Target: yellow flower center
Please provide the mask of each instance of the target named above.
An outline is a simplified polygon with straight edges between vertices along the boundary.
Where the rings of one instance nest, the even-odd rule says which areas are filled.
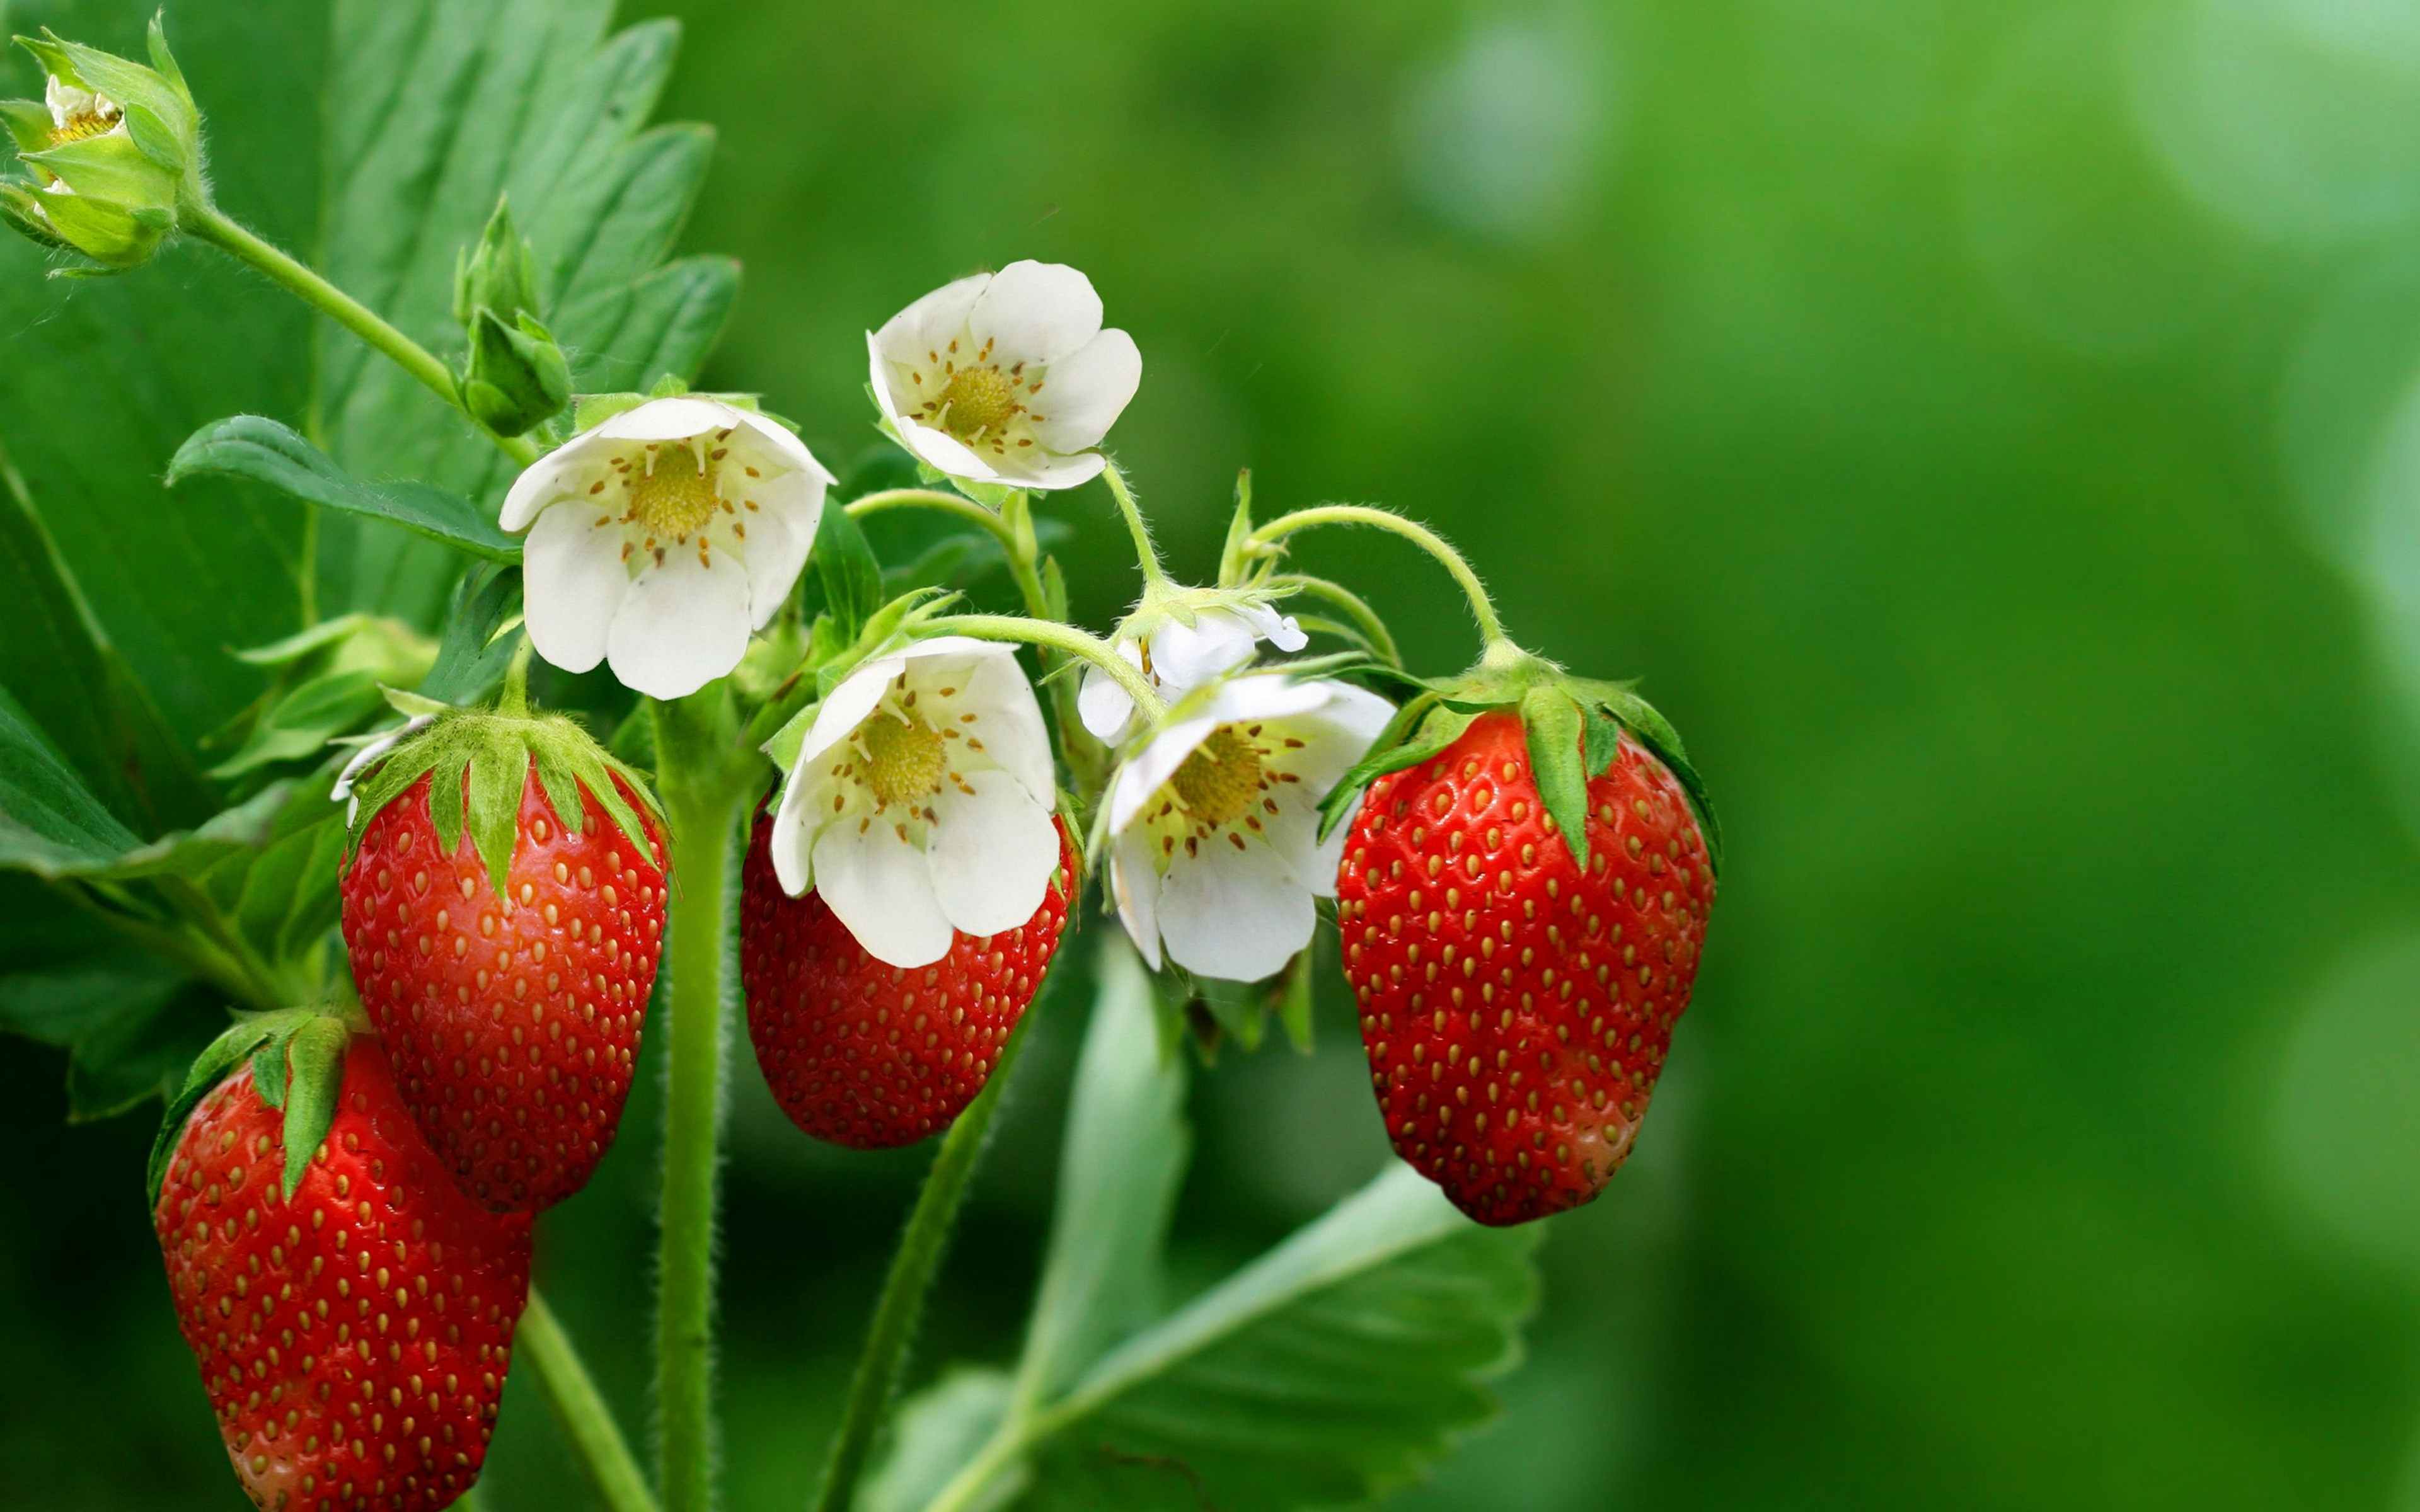
[[[1215,830],[1245,814],[1260,793],[1264,775],[1259,748],[1229,726],[1221,726],[1187,758],[1168,784],[1197,822]]]
[[[946,431],[964,440],[997,431],[1019,410],[1017,380],[986,363],[960,367],[950,377],[939,396],[941,422]]]
[[[860,729],[867,757],[864,781],[880,805],[915,804],[939,791],[946,769],[942,738],[934,729],[912,716],[903,718],[879,711]]]
[[[722,503],[717,488],[719,465],[710,460],[703,464],[686,445],[667,445],[656,454],[651,471],[632,470],[628,476],[630,517],[655,536],[681,538],[700,531]]]

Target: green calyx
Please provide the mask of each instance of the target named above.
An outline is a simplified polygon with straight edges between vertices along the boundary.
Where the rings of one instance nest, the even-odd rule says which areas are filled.
[[[1721,847],[1720,821],[1673,725],[1625,683],[1581,678],[1501,639],[1492,642],[1477,666],[1451,678],[1422,681],[1370,749],[1322,802],[1322,839],[1342,822],[1357,796],[1378,778],[1419,764],[1452,746],[1481,714],[1507,708],[1519,712],[1540,799],[1582,870],[1589,866],[1587,783],[1612,769],[1624,733],[1657,757],[1680,781],[1705,835],[1710,864],[1719,875]]]
[[[468,351],[458,383],[465,405],[481,424],[501,435],[521,435],[559,412],[570,402],[570,373],[564,353],[541,320],[535,256],[530,242],[517,232],[507,201],[501,198],[475,248],[458,256],[454,314],[466,330]]]
[[[40,38],[16,38],[50,76],[49,96],[69,117],[60,120],[49,101],[0,101],[0,120],[38,182],[0,190],[1,211],[11,225],[43,244],[80,253],[103,271],[126,270],[150,259],[186,209],[208,206],[199,113],[156,16],[149,28],[150,67],[66,40],[46,30]]]
[[[283,1196],[290,1202],[338,1109],[346,1048],[351,1037],[369,1028],[358,1008],[286,1009],[243,1016],[200,1054],[164,1114],[147,1165],[147,1196],[155,1209],[177,1147],[193,1114],[201,1102],[248,1060],[253,1070],[256,1091],[266,1104],[283,1112]]]
[[[620,777],[663,830],[665,816],[644,776],[613,757],[578,724],[562,716],[535,716],[507,707],[495,710],[439,709],[428,726],[399,744],[354,784],[359,805],[347,837],[346,861],[349,865],[371,819],[425,777],[429,778],[428,813],[442,855],[454,853],[467,829],[499,899],[505,895],[522,795],[532,767],[566,833],[581,835],[586,824],[583,789],[641,856],[655,856],[640,816],[613,780]],[[508,686],[506,704],[517,702]]]

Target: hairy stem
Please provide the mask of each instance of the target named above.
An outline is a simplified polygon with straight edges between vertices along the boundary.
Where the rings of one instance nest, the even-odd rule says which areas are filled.
[[[1146,675],[1117,654],[1109,642],[1083,630],[1053,621],[1013,616],[970,614],[944,616],[926,622],[923,628],[933,633],[953,633],[979,639],[1016,641],[1063,652],[1080,658],[1107,672],[1133,698],[1147,718],[1156,719],[1166,712],[1166,704]]]
[[[846,512],[854,518],[896,508],[921,508],[945,514],[973,524],[994,535],[1014,563],[1017,555],[1013,532],[999,514],[965,497],[942,490],[912,487],[878,491],[860,497],[845,505]]]
[[[1506,641],[1499,616],[1474,569],[1458,550],[1433,531],[1389,511],[1368,506],[1342,504],[1327,504],[1306,508],[1273,519],[1254,532],[1250,539],[1256,547],[1267,547],[1298,531],[1322,525],[1357,525],[1387,530],[1416,543],[1444,565],[1465,594],[1482,638],[1490,648]]]
[[[1102,475],[1112,495],[1132,538],[1146,588],[1165,584],[1168,580],[1148,525],[1122,471],[1114,461],[1108,461]]]
[[[516,463],[525,466],[538,455],[537,447],[525,438],[498,436],[465,411],[453,377],[442,362],[375,313],[298,259],[215,209],[206,207],[182,214],[179,226],[244,262],[341,325],[444,400]]]
[[[1008,1079],[1030,1034],[1032,1012],[1029,1011],[1006,1041],[987,1084],[945,1135],[889,1269],[813,1506],[816,1512],[839,1512],[850,1504],[874,1439],[897,1387],[905,1357]]]
[[[727,689],[718,685],[685,701],[656,704],[659,790],[673,834],[666,968],[670,973],[665,1149],[660,1204],[656,1386],[660,1488],[665,1512],[706,1512],[712,1505],[715,1444],[713,1408],[714,1245],[723,1079],[724,1015],[730,972],[733,872],[740,820],[756,790],[752,768],[737,765],[736,717]]]
[[[517,1350],[535,1369],[537,1380],[608,1512],[656,1512],[656,1504],[632,1454],[567,1335],[538,1291],[533,1287],[517,1333]]]
[[[1282,594],[1307,595],[1321,598],[1343,610],[1380,658],[1398,668],[1403,665],[1400,650],[1384,620],[1365,599],[1342,584],[1326,579],[1306,574],[1285,574],[1269,579],[1266,586]]]

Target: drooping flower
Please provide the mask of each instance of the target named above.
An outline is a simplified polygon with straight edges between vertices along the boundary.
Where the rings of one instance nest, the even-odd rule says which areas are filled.
[[[1086,275],[1072,268],[1027,260],[951,283],[917,301],[868,336],[872,386],[883,414],[913,454],[951,477],[1039,490],[1072,488],[1099,474],[1106,462],[1094,449],[1135,394],[1142,370],[1139,350],[1125,331],[1102,328],[1103,304]]]
[[[1173,702],[1190,691],[1249,662],[1264,639],[1288,654],[1302,649],[1308,640],[1295,619],[1263,604],[1242,603],[1197,609],[1189,625],[1171,616],[1158,619],[1139,634],[1123,627],[1111,643],[1120,656],[1145,673],[1164,698]],[[1088,667],[1079,690],[1078,709],[1083,727],[1099,739],[1115,742],[1133,733],[1134,708],[1131,697],[1105,671]]]
[[[782,887],[794,897],[814,889],[868,953],[894,967],[927,966],[950,951],[955,932],[984,937],[1025,923],[1041,904],[1060,859],[1051,748],[1038,703],[1012,646],[946,635],[916,642],[858,667],[825,698],[791,771],[775,817],[770,851]]]
[[[831,476],[794,435],[762,415],[706,396],[688,395],[644,401],[580,434],[524,471],[509,491],[500,523],[508,532],[527,532],[524,559],[527,629],[538,656],[567,671],[584,671],[605,659],[622,683],[655,699],[679,698],[731,671],[744,656],[751,633],[770,620],[797,579],[814,538]]]
[[[1164,953],[1177,964],[1202,976],[1250,982],[1272,975],[1311,941],[1316,924],[1315,898],[1332,896],[1346,825],[1320,842],[1318,804],[1377,738],[1394,711],[1385,700],[1350,685],[1330,681],[1294,682],[1279,672],[1234,676],[1208,690],[1197,709],[1184,709],[1120,768],[1109,791],[1109,887],[1125,928],[1155,970]]]

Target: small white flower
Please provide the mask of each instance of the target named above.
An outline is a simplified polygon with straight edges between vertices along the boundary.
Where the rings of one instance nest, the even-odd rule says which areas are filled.
[[[53,146],[127,131],[122,108],[107,96],[82,88],[53,75],[47,78],[45,99],[54,123],[52,136]]]
[[[1217,687],[1199,710],[1164,727],[1119,770],[1110,789],[1109,884],[1126,930],[1155,970],[1163,954],[1197,975],[1250,982],[1272,975],[1313,937],[1316,897],[1331,897],[1347,827],[1341,824],[1326,844],[1318,841],[1319,803],[1377,738],[1394,711],[1388,702],[1356,687],[1330,681],[1293,682],[1280,674],[1236,676]]]
[[[346,803],[346,822],[349,829],[357,817],[358,798],[353,790],[354,779],[365,768],[383,757],[399,744],[433,722],[434,715],[419,715],[410,717],[404,724],[369,740],[360,748],[342,768],[330,795],[331,801]]]
[[[872,386],[884,415],[914,455],[952,477],[1040,490],[1073,488],[1100,473],[1106,461],[1093,451],[1137,392],[1142,368],[1139,350],[1125,331],[1102,328],[1103,304],[1086,275],[1070,267],[1027,260],[951,283],[910,304],[868,338]]]
[[[1121,630],[1112,642],[1119,655],[1144,672],[1163,697],[1173,703],[1190,691],[1251,661],[1259,641],[1264,639],[1287,654],[1303,649],[1308,640],[1294,618],[1262,604],[1199,609],[1190,626],[1171,618],[1160,620],[1140,637]],[[1097,738],[1115,743],[1132,732],[1134,706],[1131,697],[1108,674],[1096,667],[1086,670],[1078,695],[1078,712],[1084,727]]]
[[[1060,859],[1051,748],[1039,705],[1012,646],[958,637],[936,637],[866,662],[825,698],[789,776],[775,819],[770,851],[781,884],[794,897],[814,889],[870,955],[901,968],[928,965],[949,952],[956,932],[982,937],[1024,924],[1042,903]]]
[[[567,671],[585,671],[605,658],[622,684],[659,700],[682,697],[732,671],[744,656],[751,633],[772,618],[794,583],[814,539],[831,476],[791,432],[760,415],[700,395],[648,400],[574,438],[524,471],[507,495],[500,523],[506,532],[527,532],[524,563],[527,633],[540,656]]]

